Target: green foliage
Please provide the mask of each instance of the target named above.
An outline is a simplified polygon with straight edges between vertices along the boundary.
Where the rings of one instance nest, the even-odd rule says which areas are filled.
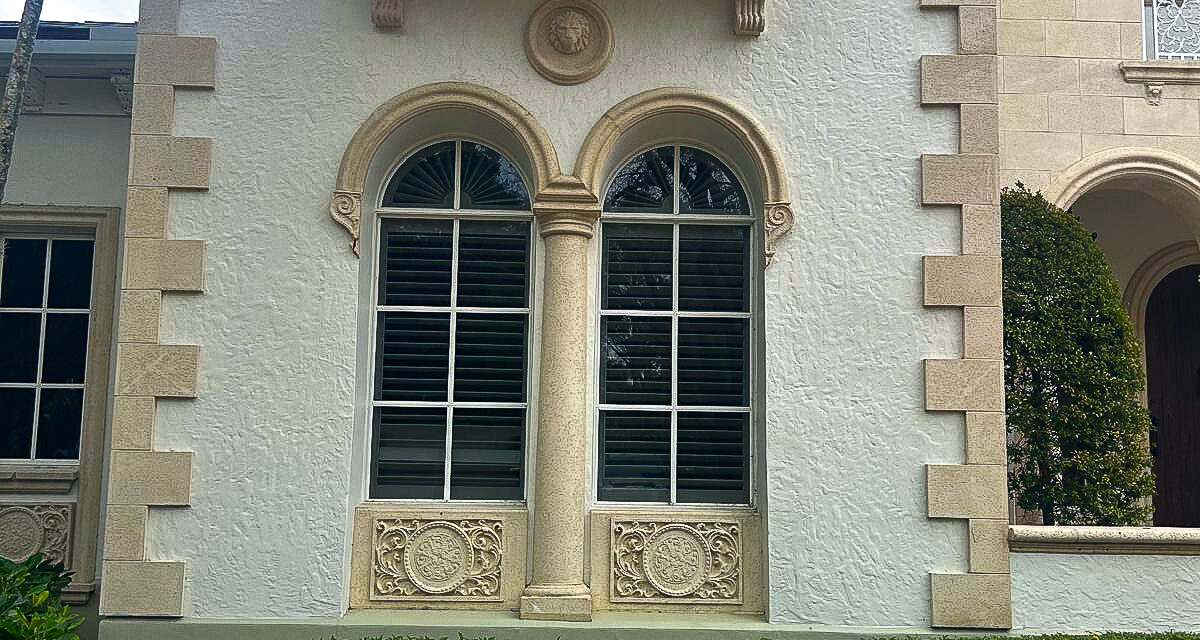
[[[40,555],[35,555],[23,562],[16,563],[0,558],[0,640],[79,640],[72,632],[82,624],[82,619],[61,603],[62,590],[69,584],[71,573],[65,571],[63,565],[46,560]]]
[[[1122,304],[1119,285],[1091,235],[1070,215],[1021,185],[1002,193],[1002,246],[1004,279],[1006,399],[1008,416],[1010,489],[1022,509],[1042,511],[1044,524],[1144,525],[1150,514],[1154,483],[1147,443],[1150,420],[1138,397],[1145,384],[1139,344]]]

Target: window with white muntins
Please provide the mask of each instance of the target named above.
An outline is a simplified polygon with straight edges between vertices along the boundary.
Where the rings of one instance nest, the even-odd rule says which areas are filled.
[[[89,236],[37,233],[0,233],[0,461],[78,461],[80,454],[91,311],[94,238]]]
[[[687,504],[746,504],[750,503],[752,292],[754,256],[753,217],[745,190],[727,165],[710,153],[689,146],[673,145],[650,149],[635,156],[614,175],[605,198],[600,237],[601,265],[599,369],[598,378],[597,499],[603,502]]]
[[[378,252],[374,322],[374,380],[371,404],[372,448],[370,497],[377,499],[455,500],[524,500],[525,449],[528,412],[532,211],[526,183],[513,163],[489,146],[461,139],[429,144],[404,160],[389,180],[379,207]]]

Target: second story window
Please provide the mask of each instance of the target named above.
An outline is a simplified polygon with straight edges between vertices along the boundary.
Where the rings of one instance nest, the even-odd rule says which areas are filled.
[[[1143,13],[1145,28],[1146,58],[1154,59],[1200,60],[1200,0],[1145,0]]]
[[[380,212],[372,414],[371,497],[376,499],[523,500],[526,438],[530,301],[531,206],[526,186],[515,166],[499,153],[483,145],[462,140],[430,144],[402,163],[385,190]]]
[[[80,440],[84,414],[85,377],[90,319],[94,239],[38,234],[0,234],[0,460],[75,461],[80,457]]]

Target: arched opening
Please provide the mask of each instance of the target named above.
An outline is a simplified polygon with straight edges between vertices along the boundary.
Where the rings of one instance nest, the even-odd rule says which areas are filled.
[[[1111,150],[1085,160],[1065,172],[1050,189],[1049,198],[1059,206],[1069,208],[1094,235],[1122,289],[1124,302],[1142,346],[1148,381],[1144,399],[1154,425],[1148,444],[1154,457],[1156,484],[1154,525],[1159,526],[1200,526],[1200,411],[1200,334],[1193,329],[1200,310],[1200,169],[1184,159],[1160,151],[1136,150]]]

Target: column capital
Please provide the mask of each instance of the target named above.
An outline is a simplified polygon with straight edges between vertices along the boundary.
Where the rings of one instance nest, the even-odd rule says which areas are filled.
[[[594,234],[595,224],[600,215],[599,207],[595,205],[575,206],[564,206],[565,203],[544,204],[537,202],[534,206],[535,217],[538,222],[539,232],[542,237],[564,234],[582,236],[590,239]]]

